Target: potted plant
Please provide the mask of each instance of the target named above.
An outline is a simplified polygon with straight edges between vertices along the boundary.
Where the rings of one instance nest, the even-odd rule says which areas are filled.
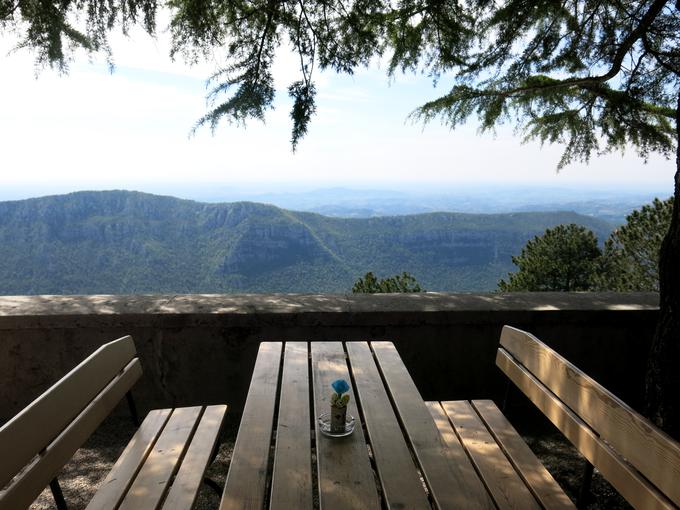
[[[334,391],[331,397],[331,423],[330,427],[331,433],[337,434],[345,432],[346,426],[347,405],[349,401],[349,396],[348,392],[350,388],[347,382],[343,379],[338,379],[331,384]]]

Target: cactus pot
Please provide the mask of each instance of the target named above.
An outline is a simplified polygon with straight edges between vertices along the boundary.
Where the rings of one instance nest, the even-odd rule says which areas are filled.
[[[340,407],[331,405],[331,433],[344,433],[346,426],[346,422],[347,406]]]

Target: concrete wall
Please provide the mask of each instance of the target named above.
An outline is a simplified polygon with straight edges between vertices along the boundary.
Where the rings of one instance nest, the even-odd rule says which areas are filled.
[[[497,398],[504,392],[504,378],[493,364],[501,326],[506,323],[534,333],[631,404],[639,404],[647,352],[657,316],[657,294],[544,293],[492,294],[457,294],[427,293],[408,295],[212,295],[153,296],[34,296],[0,297],[0,424],[10,418],[101,344],[129,333],[135,338],[145,374],[134,390],[141,412],[159,406],[228,402],[237,413],[244,401],[260,340],[350,340],[387,339],[394,342],[425,399],[488,397]]]

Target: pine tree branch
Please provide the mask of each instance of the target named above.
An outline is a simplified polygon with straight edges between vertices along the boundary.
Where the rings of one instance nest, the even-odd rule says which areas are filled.
[[[639,24],[634,28],[622,42],[613,58],[611,67],[607,72],[601,75],[545,81],[540,84],[535,84],[497,91],[490,91],[484,95],[500,97],[509,97],[545,91],[576,87],[586,88],[593,85],[601,84],[615,77],[621,70],[626,55],[637,41],[643,38],[652,23],[661,12],[669,0],[655,0],[650,8],[641,19]]]
[[[11,5],[11,7],[6,10],[2,11],[0,11],[0,21],[6,21],[13,17],[13,15],[19,7],[20,3],[21,2],[16,2]]]
[[[680,68],[672,66],[672,65],[665,61],[663,57],[675,58],[677,59],[679,55],[673,55],[667,52],[664,52],[653,49],[650,44],[648,39],[645,35],[642,40],[645,49],[649,54],[653,56],[657,63],[662,67],[668,71],[676,75],[680,76]]]
[[[257,55],[256,64],[253,83],[255,84],[259,81],[259,77],[262,59],[262,55],[264,48],[265,42],[273,20],[274,14],[275,8],[274,10],[275,1],[271,1],[268,5],[267,20],[261,37]]]

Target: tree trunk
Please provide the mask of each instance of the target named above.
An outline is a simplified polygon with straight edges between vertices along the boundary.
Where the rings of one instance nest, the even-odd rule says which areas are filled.
[[[662,244],[659,263],[660,289],[660,308],[659,317],[649,357],[646,381],[646,402],[648,416],[661,428],[680,441],[680,96],[679,94],[676,112],[676,135],[677,142],[676,167],[672,218],[669,230]]]

